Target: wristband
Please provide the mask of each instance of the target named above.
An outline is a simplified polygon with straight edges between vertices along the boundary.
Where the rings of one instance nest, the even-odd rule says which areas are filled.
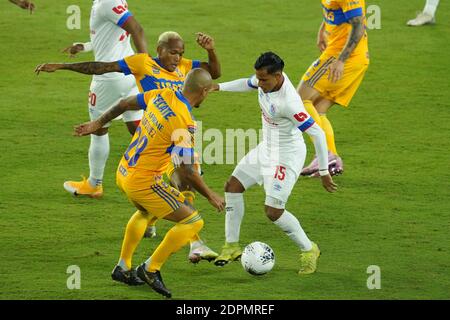
[[[320,169],[319,172],[320,176],[324,176],[329,175],[329,173],[328,169]]]

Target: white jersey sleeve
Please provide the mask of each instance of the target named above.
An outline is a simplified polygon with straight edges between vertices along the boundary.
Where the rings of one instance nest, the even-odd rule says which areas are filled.
[[[121,27],[123,27],[127,21],[132,15],[128,8],[128,3],[124,0],[105,0],[101,2],[101,9],[100,11],[105,19]]]
[[[313,138],[314,145],[319,164],[319,172],[321,176],[329,174],[328,169],[328,152],[325,133],[315,122],[305,109],[300,97],[299,98],[288,101],[284,109],[284,114],[293,124],[296,127],[302,132],[306,132],[310,136]]]
[[[219,90],[221,91],[242,92],[250,91],[256,89],[258,89],[258,80],[256,79],[256,75],[246,79],[245,78],[219,84]]]

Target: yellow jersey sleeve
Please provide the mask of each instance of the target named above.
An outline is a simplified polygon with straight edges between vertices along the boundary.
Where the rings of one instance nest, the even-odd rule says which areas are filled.
[[[187,74],[187,73],[193,69],[198,68],[200,68],[201,62],[197,60],[192,60],[184,58],[180,61],[179,67],[186,76]]]
[[[118,61],[119,66],[122,72],[126,75],[131,75],[129,74],[137,75],[141,75],[145,74],[146,69],[145,68],[146,62],[149,58],[148,54],[143,53],[142,54],[138,54],[130,56]]]
[[[151,101],[156,95],[161,90],[150,90],[152,91],[147,91],[143,93],[139,93],[136,97],[137,97],[137,102],[139,106],[142,110],[146,110],[148,105]]]
[[[364,14],[364,1],[360,0],[338,0],[338,3],[347,21],[352,18],[359,16],[363,16]]]

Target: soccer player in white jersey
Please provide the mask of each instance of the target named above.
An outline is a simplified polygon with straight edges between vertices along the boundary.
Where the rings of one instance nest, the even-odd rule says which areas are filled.
[[[147,53],[147,44],[143,29],[128,9],[128,3],[124,0],[94,0],[91,11],[90,22],[90,43],[77,43],[63,50],[73,55],[80,52],[94,51],[95,61],[110,62],[117,61],[134,54],[130,41],[130,35],[133,40],[136,50],[140,53]],[[105,111],[122,99],[139,93],[133,75],[126,76],[122,73],[108,73],[101,75],[94,75],[90,87],[88,107],[91,120],[95,120]],[[65,190],[75,195],[83,195],[98,199],[104,194],[102,186],[104,171],[110,148],[108,131],[109,123],[92,135],[88,154],[90,171],[89,178],[82,181],[65,181],[64,186]],[[126,124],[130,133],[133,135],[142,116],[142,111],[129,111],[123,114],[123,120]]]
[[[426,0],[426,3],[424,8],[423,11],[418,14],[416,18],[413,19],[408,21],[407,24],[409,26],[420,26],[428,24],[434,24],[435,22],[435,15],[437,8],[439,4],[439,0]]]
[[[283,71],[284,63],[282,59],[274,53],[268,52],[261,55],[255,63],[256,74],[249,79],[242,79],[215,85],[213,90],[241,92],[257,89],[262,116],[263,140],[257,147],[249,152],[238,164],[225,186],[226,215],[225,222],[225,230],[226,242],[221,254],[215,261],[215,265],[222,266],[241,257],[242,250],[239,245],[240,226],[244,213],[243,191],[256,184],[263,184],[266,196],[265,203],[265,212],[268,218],[288,235],[300,249],[300,265],[299,274],[307,274],[315,272],[320,251],[317,245],[309,240],[296,217],[285,209],[285,205],[296,182],[300,175],[306,156],[306,147],[303,139],[302,132],[306,132],[313,138],[315,148],[319,163],[319,170],[323,187],[330,192],[335,192],[337,188],[328,171],[328,155],[325,135],[323,131],[306,111],[300,97],[288,77]]]

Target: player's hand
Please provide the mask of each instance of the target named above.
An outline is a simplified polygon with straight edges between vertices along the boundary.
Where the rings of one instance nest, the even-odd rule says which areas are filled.
[[[220,88],[218,84],[214,83],[213,83],[209,91],[212,92],[221,90],[220,89]]]
[[[224,210],[225,206],[225,202],[224,198],[220,196],[214,192],[213,191],[208,200],[210,204],[218,210],[218,212],[220,212]]]
[[[197,35],[197,39],[196,40],[197,42],[203,49],[208,50],[214,50],[215,46],[215,42],[213,38],[203,33],[199,32],[195,35]]]
[[[63,64],[54,64],[48,63],[50,64],[41,64],[36,67],[35,72],[38,76],[40,72],[50,72],[48,73],[54,72],[57,70],[61,69],[62,65]]]
[[[82,44],[75,44],[77,45],[72,45],[67,47],[60,52],[64,53],[68,53],[70,58],[71,58],[75,57],[77,53],[84,51],[84,45]]]
[[[334,182],[331,176],[331,175],[327,174],[329,175],[321,176],[322,185],[328,192],[333,193],[337,191],[337,189],[338,185],[335,183]]]
[[[74,131],[73,135],[76,136],[85,136],[93,133],[100,129],[102,127],[100,123],[97,121],[91,121],[76,126],[74,127]]]
[[[334,83],[338,81],[342,78],[344,71],[344,62],[338,59],[337,59],[330,65],[329,69],[329,73],[328,80]]]
[[[35,9],[35,5],[31,2],[27,0],[20,0],[20,1],[16,3],[20,8],[25,9],[29,9],[31,15]]]

